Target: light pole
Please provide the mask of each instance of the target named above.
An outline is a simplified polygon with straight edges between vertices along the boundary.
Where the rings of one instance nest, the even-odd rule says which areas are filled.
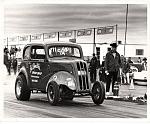
[[[74,30],[74,39],[76,39],[76,30]]]
[[[59,40],[59,31],[58,33],[58,42]]]
[[[116,23],[116,44],[117,42],[117,35],[118,29],[118,25]]]
[[[43,36],[43,42],[44,40],[44,33],[42,34]]]
[[[7,49],[8,47],[8,36],[7,38]]]
[[[127,27],[128,19],[127,21],[128,17],[128,5],[127,3],[126,10],[126,22],[125,33],[125,37],[124,50],[124,57],[125,55],[125,51],[126,43],[127,31]]]
[[[95,49],[96,45],[95,40],[95,27],[94,29],[94,33],[93,46],[93,53],[95,53]]]

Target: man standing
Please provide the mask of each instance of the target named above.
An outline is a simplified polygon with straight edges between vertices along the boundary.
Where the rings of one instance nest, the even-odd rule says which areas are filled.
[[[90,62],[90,68],[89,66],[90,70],[90,78],[91,82],[95,82],[96,80],[96,75],[97,63],[97,59],[95,55],[95,53],[93,53],[93,57]]]
[[[126,61],[126,58],[124,58],[124,60],[122,64],[122,72],[123,80],[124,84],[130,84],[129,75],[130,68],[130,64]]]
[[[140,63],[142,62],[141,58],[139,56],[137,62]]]
[[[12,64],[14,72],[15,75],[17,71],[17,60],[15,55],[14,55],[12,60]]]
[[[143,70],[147,71],[147,59],[145,58],[143,58],[142,64]]]
[[[10,70],[11,66],[11,63],[9,55],[8,57],[9,53],[8,48],[4,48],[4,65],[6,66],[9,76],[11,74]]]
[[[117,45],[116,43],[112,43],[111,45],[110,43],[111,49],[106,55],[105,62],[105,70],[106,70],[105,72],[107,76],[106,91],[106,95],[110,95],[109,91],[110,89],[111,79],[112,81],[112,93],[114,89],[114,85],[117,80],[118,73],[121,66],[121,62],[120,55],[116,50],[117,49]]]
[[[131,59],[131,57],[128,58],[128,63],[132,64],[133,62]]]

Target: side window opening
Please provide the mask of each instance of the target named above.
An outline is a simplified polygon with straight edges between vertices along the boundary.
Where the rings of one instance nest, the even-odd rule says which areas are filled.
[[[23,55],[23,59],[29,59],[30,57],[30,47],[28,46],[25,50]]]
[[[31,59],[45,59],[45,52],[44,47],[40,46],[33,46],[31,49]]]

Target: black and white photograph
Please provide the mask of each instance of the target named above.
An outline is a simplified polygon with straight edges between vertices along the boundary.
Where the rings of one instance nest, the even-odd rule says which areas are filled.
[[[148,14],[149,4],[145,2],[141,3],[100,3],[90,3],[85,3],[39,3],[12,3],[3,5],[4,34],[1,41],[2,49],[1,81],[3,92],[3,116],[4,120],[16,118],[42,118],[46,119],[55,118],[82,118],[115,119],[147,119],[148,117],[147,91],[148,87],[148,41]]]

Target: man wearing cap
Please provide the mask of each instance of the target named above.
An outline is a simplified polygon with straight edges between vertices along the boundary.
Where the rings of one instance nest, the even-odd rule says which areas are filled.
[[[110,95],[109,91],[110,89],[111,79],[113,80],[112,83],[112,93],[113,91],[115,82],[117,81],[117,77],[119,72],[120,66],[121,68],[121,63],[120,54],[116,51],[117,47],[117,44],[116,43],[112,43],[111,45],[110,43],[111,49],[106,55],[105,62],[105,72],[107,76],[106,87],[106,95]]]
[[[143,70],[147,71],[147,58],[143,58],[142,64]]]

